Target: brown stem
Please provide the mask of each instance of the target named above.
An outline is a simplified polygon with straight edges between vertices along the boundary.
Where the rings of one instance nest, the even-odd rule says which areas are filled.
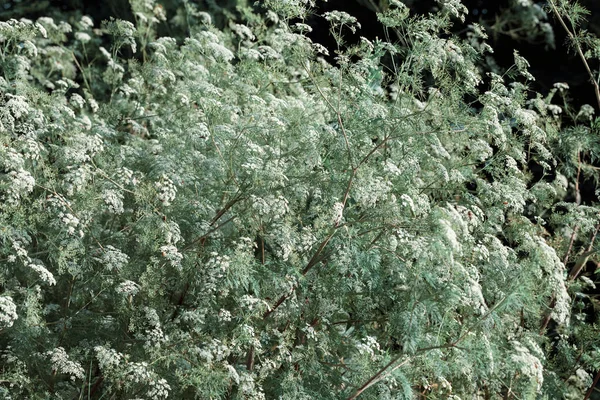
[[[252,371],[253,370],[254,362],[254,346],[251,346],[247,354],[246,361],[246,367],[248,371]]]
[[[599,370],[595,377],[593,382],[591,386],[587,392],[584,398],[584,400],[588,400],[591,396],[596,385],[600,379],[600,370]]]

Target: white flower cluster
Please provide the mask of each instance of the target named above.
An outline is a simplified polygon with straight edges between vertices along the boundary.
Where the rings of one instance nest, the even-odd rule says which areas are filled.
[[[514,50],[514,54],[513,52],[516,67],[520,74],[524,76],[527,80],[535,80],[535,79],[532,74],[527,70],[530,66],[530,65],[526,59],[519,54],[517,50]]]
[[[13,115],[15,119],[18,119],[25,115],[29,114],[31,109],[25,97],[17,95],[13,95],[8,93],[4,95],[9,98],[5,105],[6,109]]]
[[[88,181],[92,175],[91,172],[90,166],[86,164],[78,166],[68,166],[67,168],[68,172],[65,174],[63,184],[65,191],[68,196],[72,196],[86,187]]]
[[[175,221],[171,221],[161,223],[163,233],[165,234],[164,238],[166,243],[174,245],[182,241],[181,231],[179,226]]]
[[[39,142],[30,137],[25,137],[21,142],[21,150],[23,153],[23,158],[33,160],[39,160],[41,151],[42,151],[43,147]]]
[[[465,20],[465,16],[468,15],[468,9],[462,4],[460,0],[436,0],[440,3],[442,3],[442,7],[451,15],[456,18],[459,18],[463,23]]]
[[[98,153],[104,151],[103,139],[98,135],[88,135],[80,132],[72,137],[69,144],[63,148],[64,156],[65,160],[69,160],[70,164],[80,164],[89,161]]]
[[[117,175],[117,181],[123,185],[126,186],[136,186],[138,182],[138,179],[133,171],[125,167],[122,167],[118,170]]]
[[[35,184],[35,179],[29,172],[23,169],[10,171],[8,174],[9,180],[9,184],[6,190],[6,195],[2,196],[3,200],[12,205],[17,205],[25,195],[33,191]]]
[[[230,258],[226,255],[222,255],[222,256],[215,252],[211,252],[211,257],[207,263],[210,267],[210,269],[216,270],[225,273],[229,269],[230,263]]]
[[[580,117],[584,119],[590,120],[592,119],[595,112],[594,108],[589,104],[585,104],[581,106],[580,110],[577,115],[576,118],[580,118]]]
[[[217,339],[212,339],[212,341],[208,344],[206,348],[200,350],[198,355],[205,360],[210,363],[214,360],[217,361],[222,361],[228,357],[231,353],[231,349],[227,346]]]
[[[86,103],[85,99],[75,92],[71,97],[69,102],[74,108],[78,109],[82,109],[84,108]]]
[[[535,381],[538,392],[541,388],[544,380],[543,374],[544,370],[542,361],[525,346],[521,343],[517,341],[513,341],[512,344],[515,351],[511,356],[511,360],[513,361],[524,376],[528,377],[533,381]]]
[[[515,118],[526,128],[531,128],[536,125],[538,117],[537,113],[532,110],[518,109],[515,112]]]
[[[234,59],[234,54],[228,49],[220,43],[210,42],[206,45],[210,52],[210,55],[216,59],[214,60],[221,61],[229,62]]]
[[[80,223],[80,220],[76,217],[70,213],[66,213],[60,212],[58,216],[63,225],[65,225],[67,229],[68,234],[70,235],[74,235],[76,230]],[[82,238],[83,234],[83,233],[80,229],[79,234]]]
[[[297,250],[300,252],[308,252],[316,243],[317,239],[313,230],[308,227],[304,227],[300,233],[299,239],[297,245]],[[340,214],[335,214],[338,215]]]
[[[123,282],[119,284],[119,285],[116,289],[117,293],[124,294],[130,296],[134,296],[139,292],[140,288],[140,286],[136,283],[130,280],[127,280]]]
[[[148,362],[128,362],[126,369],[126,375],[129,382],[136,383],[147,383],[151,378],[151,374],[148,368]]]
[[[575,374],[568,378],[568,382],[578,388],[582,391],[585,391],[592,386],[593,382],[593,378],[588,372],[581,368],[578,368],[575,372]],[[565,397],[568,399],[575,399],[579,397],[574,396],[572,397]]]
[[[155,400],[164,399],[168,398],[171,388],[165,379],[161,378],[157,380],[154,379],[149,382],[148,383],[149,388],[147,392],[148,399]]]
[[[173,181],[166,175],[162,175],[161,179],[155,183],[155,187],[157,191],[157,196],[160,202],[165,206],[169,206],[174,200],[176,196],[177,189]]]
[[[106,245],[102,251],[102,255],[100,260],[104,266],[108,271],[118,271],[128,263],[129,257],[120,250],[110,245]]]
[[[263,57],[261,53],[257,50],[248,48],[242,48],[239,53],[241,57],[248,60],[257,61],[262,59]]]
[[[46,283],[50,286],[56,285],[56,281],[53,274],[44,267],[43,265],[34,263],[30,263],[28,266],[37,273],[42,281]]]
[[[485,161],[493,155],[493,150],[491,146],[485,141],[481,139],[477,139],[469,143],[470,150],[474,158],[478,161]]]
[[[440,232],[446,243],[454,252],[459,252],[461,248],[461,244],[455,231],[452,226],[451,222],[445,219],[441,219],[438,221]]]
[[[353,16],[345,12],[335,10],[337,11],[327,12],[323,14],[324,18],[331,23],[334,27],[342,25],[349,27],[354,34],[357,28],[362,28],[356,17]]]
[[[269,216],[278,219],[286,215],[289,211],[288,201],[285,197],[280,195],[276,197],[272,195],[268,195],[263,197],[252,195],[252,205],[253,209],[257,211],[258,215],[263,216]]]
[[[111,213],[117,214],[121,214],[124,212],[123,203],[123,196],[120,191],[112,190],[105,190],[103,193],[103,199],[108,208]]]
[[[0,296],[0,330],[6,328],[11,327],[18,318],[16,310],[16,306],[11,297],[7,296]]]
[[[376,176],[369,176],[367,173],[366,176],[359,176],[356,180],[357,183],[354,189],[354,197],[357,202],[366,207],[373,207],[379,201],[385,199],[392,188],[391,182],[384,177]]]
[[[372,360],[375,360],[376,355],[381,351],[380,346],[376,338],[372,336],[367,336],[359,343],[357,343],[356,347],[361,355],[369,355]]]
[[[247,40],[254,40],[256,36],[252,33],[251,29],[244,25],[238,24],[234,24],[231,28],[234,33],[239,37],[242,39]]]
[[[102,346],[96,346],[94,348],[100,369],[104,372],[110,372],[116,370],[120,366],[123,361],[123,355],[119,353],[113,349]]]
[[[76,32],[75,35],[75,39],[79,41],[84,44],[89,43],[87,42],[91,41],[91,37],[88,33],[82,32]]]
[[[333,206],[332,217],[332,222],[335,226],[339,225],[343,218],[344,206],[344,204],[340,202],[336,202]]]
[[[305,333],[307,338],[310,340],[315,340],[317,337],[317,333],[313,326],[311,326],[308,324],[307,323],[303,329],[304,334]]]
[[[180,253],[177,247],[171,244],[167,244],[160,247],[161,256],[167,260],[171,266],[181,271],[181,262],[183,259],[183,254]]]
[[[81,379],[85,379],[85,372],[82,366],[78,363],[70,360],[69,357],[64,348],[58,347],[53,350],[46,353],[47,356],[49,356],[54,370],[58,373],[66,374],[71,376],[71,379],[75,380],[76,378]]]
[[[169,338],[164,333],[162,329],[160,319],[155,309],[148,307],[144,307],[145,316],[143,323],[146,327],[139,335],[135,335],[144,340],[144,347],[148,350],[154,348],[159,348],[161,344],[165,342]]]
[[[221,322],[230,322],[232,318],[230,311],[224,309],[220,309],[218,313],[218,320]]]

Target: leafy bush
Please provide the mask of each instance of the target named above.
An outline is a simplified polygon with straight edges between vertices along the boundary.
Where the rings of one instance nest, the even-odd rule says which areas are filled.
[[[310,27],[300,22],[311,2],[266,0],[262,12],[242,6],[225,31],[214,28],[209,14],[183,7],[172,21],[188,28],[187,38],[156,37],[156,25],[170,17],[152,0],[131,0],[137,23],[114,19],[98,24],[87,16],[70,23],[44,19],[0,22],[1,63],[0,94],[0,315],[0,390],[4,398],[293,399],[413,398],[420,393],[428,398],[581,398],[591,384],[590,374],[600,368],[600,337],[595,320],[583,312],[590,300],[581,290],[594,282],[580,274],[588,259],[594,259],[598,207],[576,201],[582,177],[597,178],[598,135],[591,105],[571,115],[578,125],[562,126],[561,107],[551,103],[552,95],[567,95],[563,84],[546,98],[529,94],[527,61],[515,52],[514,75],[479,74],[478,61],[489,51],[482,28],[470,25],[466,40],[441,34],[467,12],[458,0],[445,1],[439,13],[417,18],[402,3],[393,0],[379,16],[391,37],[345,45],[344,35],[361,28],[354,17],[340,11],[324,14],[339,45],[333,66],[322,58],[328,50],[304,36]],[[598,57],[597,45],[587,57]]]

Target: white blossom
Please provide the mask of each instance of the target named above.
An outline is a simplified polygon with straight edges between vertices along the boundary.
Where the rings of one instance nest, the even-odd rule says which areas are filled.
[[[59,216],[60,220],[65,227],[67,228],[67,232],[71,235],[74,235],[75,233],[76,228],[79,226],[80,220],[75,216],[70,213],[64,213],[60,212],[58,216]]]
[[[12,114],[16,119],[18,119],[25,115],[29,114],[30,110],[30,107],[25,97],[17,95],[13,95],[8,93],[4,94],[10,99],[6,102],[5,106]]]
[[[6,328],[11,327],[18,318],[16,310],[16,306],[11,297],[7,296],[0,296],[0,330]]]
[[[102,138],[98,135],[89,135],[81,133],[75,135],[67,146],[65,146],[63,150],[65,159],[70,161],[73,164],[79,164],[90,160],[97,154],[104,150],[104,146]]]
[[[229,62],[229,61],[233,60],[234,56],[233,52],[232,52],[221,44],[214,42],[209,42],[207,46],[211,54],[216,60]]]
[[[155,187],[157,191],[157,196],[160,202],[165,206],[169,206],[176,197],[177,189],[173,182],[170,178],[165,175],[163,175],[159,181],[155,183]]]
[[[595,112],[594,108],[588,104],[583,104],[585,105],[582,105],[576,117],[577,118],[581,117],[585,119],[592,119]]]
[[[231,321],[232,317],[231,314],[228,310],[222,309],[221,309],[218,314],[218,318],[220,322],[227,322]]]
[[[120,250],[110,245],[108,245],[101,249],[102,254],[100,259],[102,263],[109,272],[114,270],[118,271],[124,267],[129,261],[129,256],[124,253]]]
[[[511,355],[511,361],[515,363],[521,373],[533,380],[535,382],[538,392],[541,388],[544,380],[543,374],[544,370],[543,365],[541,360],[530,352],[530,350],[518,341],[513,341],[512,344],[515,352]]]
[[[72,378],[85,379],[85,372],[82,366],[78,363],[70,360],[69,357],[64,348],[58,347],[53,350],[46,353],[49,357],[55,371],[59,373],[71,375]]]
[[[83,29],[89,29],[93,28],[93,20],[88,16],[82,16],[80,20],[80,23]]]
[[[112,190],[107,190],[103,192],[103,199],[108,208],[111,213],[117,214],[121,214],[124,212],[123,203],[123,196],[120,191]]]
[[[147,392],[148,398],[153,400],[158,399],[164,399],[168,398],[171,388],[169,384],[168,384],[166,380],[161,378],[157,380],[151,380],[148,384],[149,388]]]
[[[120,366],[123,360],[123,355],[119,353],[113,349],[102,346],[96,346],[94,348],[100,369],[105,372],[109,372],[114,370]]]
[[[56,281],[52,273],[46,269],[43,265],[32,263],[28,265],[32,269],[37,273],[42,281],[46,283],[50,286],[56,285]]]
[[[19,203],[23,196],[33,191],[35,184],[35,180],[33,176],[27,171],[23,169],[20,169],[16,171],[11,171],[8,173],[9,181],[10,182],[7,191],[7,195],[3,196],[7,203],[15,205]]]
[[[170,265],[178,269],[181,269],[181,263],[183,256],[178,250],[176,246],[170,244],[164,245],[160,247],[160,251],[163,258],[164,258],[168,261]]]

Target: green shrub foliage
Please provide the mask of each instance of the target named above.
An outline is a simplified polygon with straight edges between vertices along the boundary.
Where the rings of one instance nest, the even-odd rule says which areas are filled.
[[[527,59],[515,52],[515,65],[503,75],[481,72],[477,65],[492,51],[480,26],[469,25],[464,39],[444,34],[468,12],[458,0],[442,0],[438,13],[417,17],[398,1],[390,0],[378,15],[388,37],[347,44],[345,38],[361,29],[355,17],[340,11],[323,15],[338,43],[333,65],[324,59],[328,50],[305,36],[311,27],[301,22],[313,4],[305,0],[266,0],[257,8],[240,7],[224,31],[214,27],[211,16],[185,1],[173,16],[152,0],[131,0],[135,23],[116,19],[100,22],[84,16],[68,23],[47,18],[0,21],[0,394],[6,399],[410,399],[583,398],[600,366],[600,337],[585,289],[595,283],[585,275],[585,261],[593,261],[599,209],[593,204],[581,204],[579,183],[597,177],[598,131],[591,105],[573,111],[566,102],[568,87],[559,83],[547,97],[530,93]],[[156,37],[157,25],[171,24],[188,37]],[[587,58],[598,57],[600,47],[590,39],[577,41]],[[566,20],[574,9],[561,0],[556,5]]]

